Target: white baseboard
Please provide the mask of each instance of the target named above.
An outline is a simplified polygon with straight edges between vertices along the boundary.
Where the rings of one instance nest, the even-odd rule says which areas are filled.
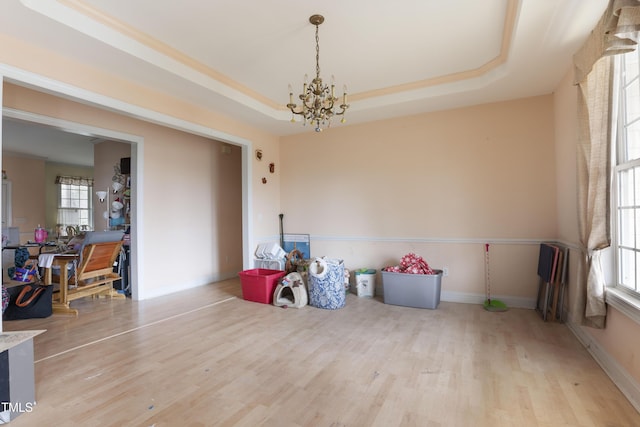
[[[602,348],[596,340],[582,330],[582,327],[571,322],[567,322],[566,324],[595,360],[625,396],[638,412],[640,412],[640,384],[612,357]]]
[[[485,294],[478,294],[457,292],[445,291],[441,291],[440,301],[461,303],[474,304],[483,304],[487,297]],[[536,309],[536,300],[532,298],[527,298],[499,295],[495,295],[494,298],[503,302],[509,307],[514,308]],[[383,289],[381,285],[376,287],[375,294],[382,296],[383,294]]]
[[[237,277],[237,273],[234,272],[230,273],[227,272],[214,275],[205,278],[201,280],[190,282],[181,282],[174,286],[165,287],[158,289],[154,289],[145,293],[143,297],[138,297],[139,300],[155,298],[190,289]]]
[[[476,294],[442,291],[441,294],[441,301],[476,304],[483,304],[487,298],[485,294]],[[504,302],[508,307],[517,308],[535,309],[536,305],[535,299],[500,295],[491,296],[498,300]]]

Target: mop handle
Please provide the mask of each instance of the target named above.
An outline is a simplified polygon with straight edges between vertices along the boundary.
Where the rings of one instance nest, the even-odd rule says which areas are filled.
[[[284,214],[280,213],[279,215],[280,231],[280,245],[283,249],[284,247],[284,241],[283,224],[283,220]]]
[[[490,282],[489,261],[489,243],[485,244],[485,264],[486,282],[487,300],[489,304],[491,303],[490,292]]]

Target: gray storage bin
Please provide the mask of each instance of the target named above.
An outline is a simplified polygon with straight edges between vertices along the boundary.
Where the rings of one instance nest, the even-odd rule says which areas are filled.
[[[430,275],[399,273],[382,271],[383,300],[385,304],[389,304],[396,305],[419,308],[436,309],[440,301],[442,270],[433,270],[436,274]]]

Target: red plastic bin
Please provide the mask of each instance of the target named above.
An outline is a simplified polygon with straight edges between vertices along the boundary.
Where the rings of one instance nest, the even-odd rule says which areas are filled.
[[[274,291],[280,279],[285,276],[286,271],[257,268],[243,271],[239,273],[241,282],[243,299],[250,301],[267,304],[272,304]]]

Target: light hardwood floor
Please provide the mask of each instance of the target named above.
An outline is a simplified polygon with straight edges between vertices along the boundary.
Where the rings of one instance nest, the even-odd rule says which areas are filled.
[[[149,301],[86,299],[73,302],[80,312],[78,318],[56,315],[49,318],[4,322],[4,330],[48,329],[34,341],[37,404],[33,412],[21,415],[9,424],[16,426],[316,426],[640,426],[640,416],[564,325],[543,322],[533,310],[513,309],[503,313],[491,313],[476,305],[442,302],[436,311],[384,305],[380,300],[348,296],[346,307],[335,311],[312,308],[286,309],[241,300],[240,281],[233,279]]]

